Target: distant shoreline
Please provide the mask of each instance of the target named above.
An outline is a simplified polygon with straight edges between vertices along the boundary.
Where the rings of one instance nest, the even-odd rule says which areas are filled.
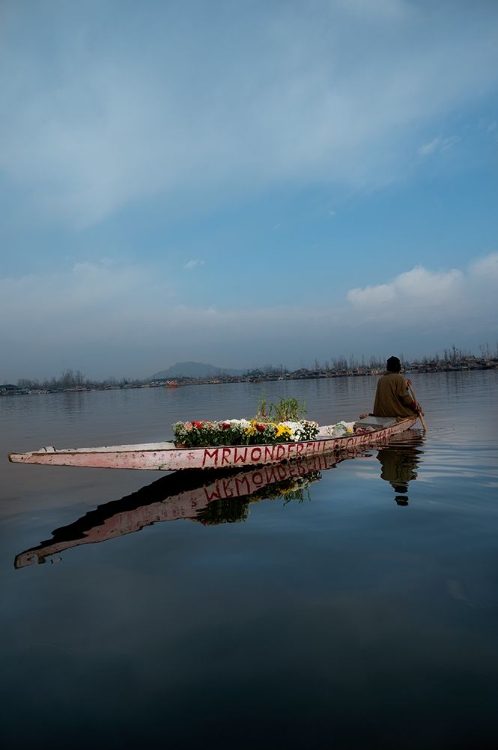
[[[310,380],[349,377],[379,377],[385,370],[362,366],[351,369],[309,370],[304,368],[291,372],[274,371],[270,372],[253,371],[239,376],[220,374],[216,376],[194,377],[180,376],[173,381],[169,379],[160,380],[124,382],[112,384],[105,383],[93,383],[64,387],[35,387],[17,386],[9,384],[0,385],[0,396],[33,395],[52,393],[76,393],[96,391],[148,388],[160,388],[171,389],[172,383],[179,387],[185,387],[189,385],[240,383],[244,382],[255,383],[298,380],[306,379]],[[402,374],[431,374],[445,372],[468,372],[480,370],[498,370],[498,358],[470,358],[465,361],[457,363],[435,362],[405,364]]]

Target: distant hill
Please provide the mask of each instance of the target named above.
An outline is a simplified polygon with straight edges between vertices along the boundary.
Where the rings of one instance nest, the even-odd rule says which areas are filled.
[[[223,374],[236,376],[244,374],[245,370],[239,370],[216,367],[210,364],[199,363],[195,362],[182,362],[176,364],[165,370],[158,372],[151,376],[150,380],[159,380],[176,378],[181,377],[187,377],[198,378],[214,376]]]

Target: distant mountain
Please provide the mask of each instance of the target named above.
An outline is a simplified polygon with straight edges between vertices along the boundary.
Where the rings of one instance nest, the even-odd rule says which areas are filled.
[[[221,375],[223,374],[236,376],[244,374],[245,370],[239,370],[216,367],[210,364],[199,363],[195,362],[182,362],[176,364],[165,370],[156,373],[149,379],[156,380],[171,379],[181,377],[187,377],[198,378]]]

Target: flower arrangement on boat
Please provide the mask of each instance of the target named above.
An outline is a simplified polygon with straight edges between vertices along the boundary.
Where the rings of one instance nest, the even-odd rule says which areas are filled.
[[[203,421],[177,422],[172,425],[175,443],[187,447],[223,446],[265,444],[305,441],[314,439],[317,435],[319,430],[318,423],[309,420],[287,421],[280,422],[260,421],[256,419],[232,419],[221,421]]]

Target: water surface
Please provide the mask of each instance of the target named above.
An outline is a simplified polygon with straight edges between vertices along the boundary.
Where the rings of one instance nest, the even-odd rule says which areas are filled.
[[[1,431],[0,570],[3,598],[1,631],[3,720],[0,736],[3,746],[49,748],[62,741],[73,747],[180,747],[275,748],[370,747],[437,748],[494,747],[498,729],[496,711],[498,667],[497,628],[498,449],[496,371],[424,374],[413,378],[415,393],[424,407],[429,432],[410,431],[386,449],[265,484],[255,494],[202,503],[185,512],[185,493],[204,492],[201,479],[141,472],[14,465],[7,462],[6,452],[28,450],[51,444],[62,447],[155,441],[169,438],[175,420],[252,416],[263,393],[270,402],[287,395],[305,399],[309,417],[324,423],[353,419],[371,408],[376,379],[367,377],[287,382],[5,397],[0,400]],[[14,568],[23,552],[56,543],[58,551]]]

